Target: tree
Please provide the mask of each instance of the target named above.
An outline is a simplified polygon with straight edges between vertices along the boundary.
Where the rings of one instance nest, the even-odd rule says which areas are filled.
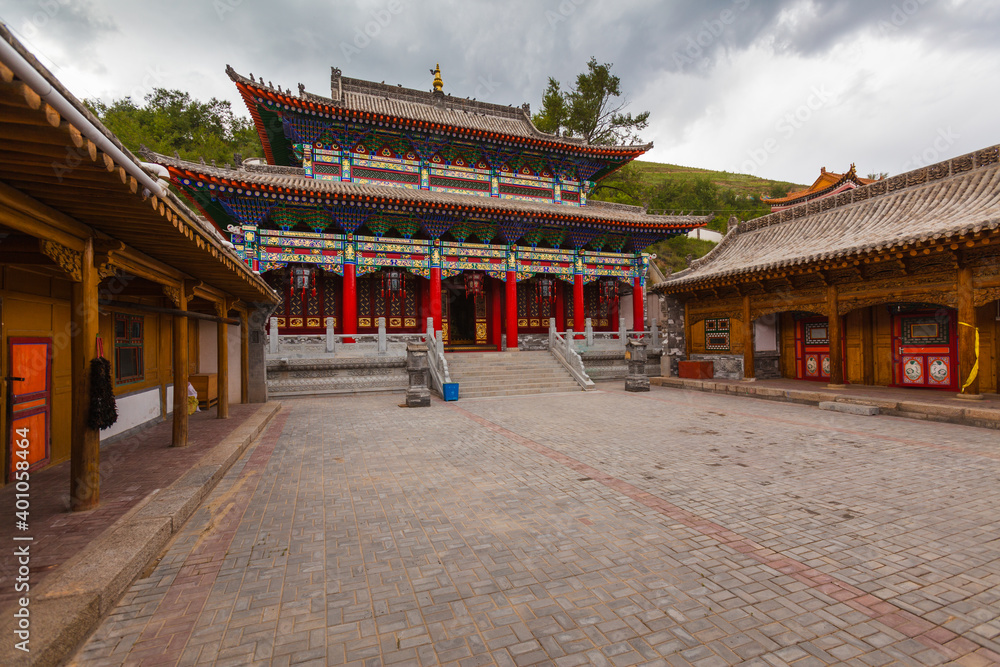
[[[182,158],[196,160],[203,156],[207,161],[215,160],[219,165],[233,162],[235,152],[247,157],[263,154],[252,120],[235,117],[230,102],[212,97],[207,103],[195,100],[187,92],[158,88],[145,96],[143,105],[139,106],[129,97],[117,99],[108,104],[98,100],[86,100],[85,104],[111,132],[115,134],[126,148],[134,152],[143,145],[158,153],[171,155],[176,151]]]
[[[630,104],[621,93],[619,77],[611,73],[612,63],[599,64],[592,56],[587,65],[588,71],[577,75],[575,89],[563,91],[560,82],[551,77],[543,94],[541,111],[533,117],[533,122],[541,131],[572,137],[580,137],[590,144],[608,144],[641,143],[638,132],[648,127],[649,111],[644,111],[634,116],[623,111]]]

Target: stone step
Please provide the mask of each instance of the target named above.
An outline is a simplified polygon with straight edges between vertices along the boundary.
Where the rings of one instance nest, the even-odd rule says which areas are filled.
[[[527,352],[509,351],[505,353],[455,353],[446,355],[451,379],[459,384],[459,398],[467,398],[565,392],[582,390],[567,370],[547,351]]]
[[[512,389],[536,387],[571,386],[579,388],[575,381],[561,380],[553,380],[551,381],[530,381],[514,383],[480,382],[473,382],[459,383],[459,390],[460,394],[466,391],[495,388],[501,389]]]
[[[483,391],[460,393],[459,399],[498,397],[543,394],[577,392],[581,391],[580,387],[574,384],[572,387],[561,387],[530,388],[503,390],[499,389],[495,390],[483,390]]]

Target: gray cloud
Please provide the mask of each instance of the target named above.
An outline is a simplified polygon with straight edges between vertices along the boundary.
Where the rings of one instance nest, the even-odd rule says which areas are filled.
[[[432,85],[428,69],[440,61],[447,93],[509,104],[531,103],[536,110],[549,75],[569,85],[591,57],[614,64],[636,111],[653,111],[648,136],[657,138],[654,160],[685,160],[697,166],[738,167],[769,137],[777,134],[784,143],[757,171],[806,181],[822,163],[869,159],[887,171],[932,139],[940,126],[963,126],[955,151],[995,142],[987,116],[972,109],[995,107],[996,95],[988,85],[1000,57],[1000,0],[505,0],[365,0],[319,3],[308,0],[174,0],[168,6],[122,0],[0,0],[0,13],[16,30],[47,2],[62,9],[27,41],[59,63],[58,73],[74,91],[107,98],[135,92],[156,68],[155,84],[184,89],[201,98],[214,96],[232,100],[238,110],[243,106],[223,71],[227,63],[294,91],[300,81],[312,92],[329,94],[329,66],[339,66],[347,76],[427,89]],[[837,99],[818,110],[787,140],[776,128],[783,116],[796,110],[819,83],[835,89]]]

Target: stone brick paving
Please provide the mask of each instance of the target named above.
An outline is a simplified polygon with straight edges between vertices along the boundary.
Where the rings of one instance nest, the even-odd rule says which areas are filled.
[[[1000,444],[995,431],[888,417],[857,417],[803,406],[653,387],[649,394],[625,394],[615,382],[602,392],[471,400],[400,410],[397,396],[289,400],[258,446],[235,465],[146,578],[137,582],[74,660],[81,665],[153,664],[680,665],[984,665],[1000,663],[1000,515]]]
[[[236,404],[230,406],[230,419],[217,420],[215,409],[197,413],[189,418],[189,445],[184,448],[171,448],[172,422],[168,420],[102,447],[100,453],[101,495],[99,508],[84,512],[69,511],[70,462],[66,461],[31,474],[30,534],[34,539],[31,550],[31,586],[36,587],[56,568],[78,552],[153,491],[167,487],[191,468],[207,452],[258,410],[260,405]],[[0,489],[0,513],[5,517],[14,517],[16,485],[10,484]],[[19,596],[13,586],[1,585],[0,590],[0,612],[5,613]],[[0,584],[13,577],[16,564],[15,558],[0,558]],[[11,544],[14,536],[19,534],[11,520],[0,523],[0,542]]]

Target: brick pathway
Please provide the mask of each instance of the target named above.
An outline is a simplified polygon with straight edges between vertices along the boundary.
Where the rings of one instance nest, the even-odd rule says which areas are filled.
[[[811,407],[657,388],[647,394],[624,394],[615,383],[600,392],[440,403],[428,409],[399,409],[397,396],[289,400],[260,443],[229,472],[146,578],[139,580],[76,657],[77,664],[245,664],[670,665],[989,665],[1000,661],[1000,518],[997,511],[1000,448],[995,431],[885,417],[868,418],[819,411]]]
[[[239,404],[230,406],[230,419],[218,420],[214,409],[190,416],[189,447],[171,448],[172,423],[168,420],[100,448],[101,502],[97,509],[84,512],[69,511],[70,461],[31,474],[30,534],[34,539],[31,549],[31,585],[36,588],[53,570],[78,552],[153,491],[167,487],[191,468],[210,450],[258,410],[260,405]],[[14,535],[21,535],[14,526],[15,484],[10,484],[0,489],[0,514],[11,519],[0,522],[0,542],[11,545]],[[13,586],[0,585],[0,612],[6,613],[18,596]],[[16,566],[15,558],[0,558],[0,584],[13,577]]]

